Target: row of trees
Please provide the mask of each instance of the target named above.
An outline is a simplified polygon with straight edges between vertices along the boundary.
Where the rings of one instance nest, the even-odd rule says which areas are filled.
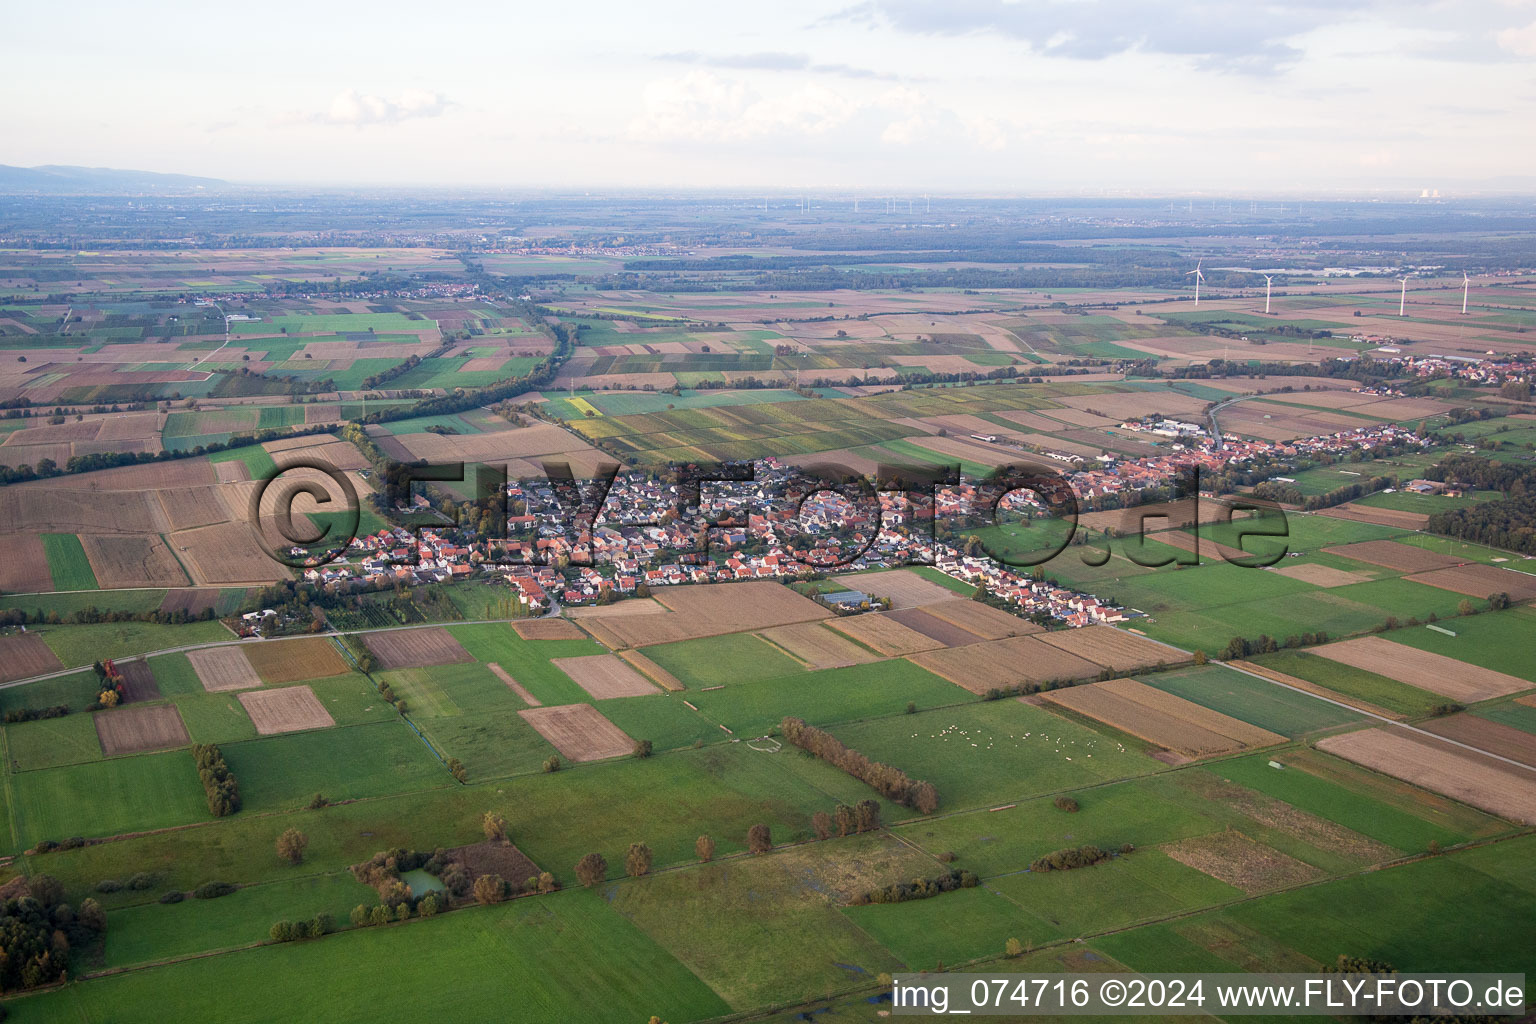
[[[874,788],[887,798],[925,814],[933,813],[938,807],[938,795],[931,783],[912,779],[899,769],[870,759],[861,753],[848,747],[830,733],[810,725],[800,718],[786,717],[781,724],[780,731],[786,741],[820,758]]]
[[[192,751],[205,792],[210,812],[220,817],[235,813],[241,809],[241,799],[238,782],[230,770],[218,746],[213,744],[193,744]]]

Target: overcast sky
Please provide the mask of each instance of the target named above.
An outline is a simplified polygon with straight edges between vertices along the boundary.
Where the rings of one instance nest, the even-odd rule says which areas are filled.
[[[105,166],[209,175],[242,182],[601,187],[851,187],[1028,192],[1103,188],[1244,191],[1462,187],[1475,182],[1536,176],[1536,0],[1457,2],[1322,0],[1156,3],[1133,0],[797,0],[763,5],[675,0],[617,3],[270,3],[86,2],[61,7],[29,2],[8,9],[0,45],[0,163]]]

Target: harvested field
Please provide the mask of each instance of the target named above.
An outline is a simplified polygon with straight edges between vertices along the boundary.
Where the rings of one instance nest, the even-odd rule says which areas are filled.
[[[328,464],[337,470],[348,471],[364,470],[370,468],[367,460],[353,444],[339,440],[329,440],[322,443],[314,443],[315,438],[307,438],[311,444],[280,449],[274,447],[280,442],[269,442],[266,448],[274,454],[274,462],[280,468],[300,459],[311,459]]]
[[[189,735],[175,705],[155,705],[122,707],[96,712],[93,716],[93,721],[103,753],[109,756],[180,747],[190,743]]]
[[[242,649],[243,645],[206,648],[187,652],[187,659],[192,665],[205,690],[215,692],[253,688],[261,686],[261,680]]]
[[[170,535],[176,553],[187,566],[197,584],[261,584],[289,578],[289,571],[263,549],[252,527],[242,520],[177,532]]]
[[[575,620],[598,618],[603,619],[647,615],[663,615],[668,613],[668,609],[652,599],[630,598],[608,606],[593,605],[568,608],[565,612],[566,617]]]
[[[1241,660],[1233,660],[1226,663],[1231,667],[1242,670],[1305,692],[1314,694],[1381,717],[1394,720],[1404,720],[1406,715],[1379,706],[1352,696],[1329,689],[1311,681],[1280,672],[1259,664]]]
[[[234,483],[251,480],[249,468],[244,462],[237,460],[233,460],[214,464],[217,482],[221,484]]]
[[[490,840],[446,851],[446,860],[463,865],[471,878],[477,878],[483,875],[499,875],[516,887],[520,887],[530,878],[540,874],[538,866],[510,842],[502,840]]]
[[[910,608],[905,610],[886,613],[887,617],[934,640],[945,647],[959,647],[981,642],[986,638],[955,623],[928,613],[926,609]]]
[[[104,588],[159,587],[181,587],[189,582],[173,554],[158,535],[98,535],[86,534],[79,537],[97,581]]]
[[[1387,540],[1375,540],[1324,548],[1323,552],[1401,571],[1415,573],[1456,566],[1460,560],[1424,549]]]
[[[35,533],[0,534],[0,591],[12,593],[21,592],[49,591],[53,589],[52,579],[39,534]]]
[[[487,668],[522,700],[530,707],[542,707],[542,702],[535,697],[498,664],[494,663],[487,663]]]
[[[563,757],[576,762],[592,761],[631,754],[635,745],[632,739],[588,703],[521,710],[517,713],[556,748]]]
[[[110,499],[100,491],[57,486],[57,481],[47,481],[55,486],[17,484],[0,490],[0,532],[46,532],[156,534],[167,529],[161,506],[154,496],[152,483],[145,491],[114,493]],[[69,477],[71,483],[79,481],[81,477]]]
[[[927,606],[923,610],[926,614],[957,625],[988,640],[1001,639],[1012,636],[1036,634],[1044,631],[1044,627],[1003,610],[979,602],[964,600],[954,600]]]
[[[587,636],[574,623],[562,618],[538,618],[512,621],[513,630],[524,640],[546,640],[583,639]]]
[[[1303,883],[1323,874],[1321,870],[1257,842],[1240,831],[1230,830],[1188,839],[1161,847],[1164,853],[1177,861],[1238,888],[1249,894]]]
[[[955,600],[956,596],[954,592],[909,570],[896,570],[875,574],[849,578],[844,582],[875,597],[891,597],[893,609],[900,610]]]
[[[1284,737],[1230,717],[1131,679],[1119,679],[1049,691],[1040,695],[1044,700],[1106,723],[1123,732],[1194,758],[1285,742]]]
[[[124,700],[133,703],[158,699],[162,696],[157,684],[152,669],[144,658],[131,661],[114,663],[123,677]]]
[[[201,588],[197,589],[183,589],[170,591],[160,605],[160,610],[167,612],[184,611],[190,614],[198,614],[206,608],[216,608],[221,596],[221,590],[214,588]]]
[[[1270,569],[1277,574],[1319,587],[1328,588],[1343,586],[1370,581],[1371,577],[1360,573],[1351,572],[1319,564],[1303,564]]]
[[[1079,518],[1079,526],[1101,531],[1110,527],[1123,537],[1144,532],[1152,532],[1185,527],[1197,522],[1202,523],[1222,521],[1230,515],[1230,508],[1225,504],[1209,499],[1188,498],[1169,502],[1139,505],[1124,509],[1084,513]]]
[[[826,625],[883,655],[890,657],[914,654],[942,647],[942,643],[899,622],[886,613],[867,613],[830,620]]]
[[[1318,511],[1317,514],[1339,519],[1396,527],[1411,530],[1420,530],[1427,524],[1429,516],[1407,511],[1358,505],[1351,502]]]
[[[1386,640],[1378,636],[1369,636],[1328,644],[1310,649],[1310,653],[1365,670],[1465,703],[1530,689],[1532,685],[1529,681]]]
[[[1098,675],[1101,666],[1042,642],[1037,636],[1021,636],[957,648],[925,652],[910,656],[912,662],[974,693],[983,694],[992,689],[1030,683],[1087,678]]]
[[[379,669],[415,668],[435,665],[470,662],[475,660],[446,629],[439,627],[387,631],[366,634],[363,640],[374,655]]]
[[[1042,642],[1117,672],[1127,672],[1161,663],[1178,664],[1190,660],[1190,656],[1156,642],[1104,625],[1095,625],[1081,628],[1040,633],[1037,638]]]
[[[876,660],[876,655],[833,631],[821,623],[802,623],[763,631],[762,637],[778,646],[814,669],[833,668],[865,663]]]
[[[671,587],[663,589],[655,598],[667,608],[666,614],[583,617],[582,626],[612,649],[650,645],[829,618],[832,612],[778,583],[754,581],[750,582]]]
[[[260,735],[267,735],[331,727],[336,723],[309,686],[302,685],[277,689],[246,691],[237,695]]]
[[[1430,739],[1385,727],[1328,737],[1316,743],[1318,748],[1353,762],[1512,820],[1530,823],[1536,820],[1536,775]]]
[[[0,682],[7,682],[53,671],[65,667],[37,633],[0,637]]]
[[[618,656],[652,681],[664,689],[675,692],[685,690],[686,686],[671,673],[637,650],[629,649],[618,653]]]
[[[426,433],[402,435],[398,439],[409,451],[412,457],[430,462],[495,461],[533,456],[547,456],[556,461],[577,461],[577,452],[589,459],[598,455],[584,439],[552,424],[538,423],[531,426],[492,433],[465,435],[445,435]]]
[[[332,641],[323,637],[307,637],[294,639],[272,640],[243,646],[243,652],[263,682],[267,684],[281,684],[340,675],[350,671],[350,667],[340,654]]]
[[[658,690],[629,664],[611,654],[600,654],[591,656],[552,659],[551,663],[567,675],[596,700],[654,694]]]
[[[245,513],[243,508],[231,509],[224,499],[221,489],[211,484],[197,487],[171,488],[160,490],[158,497],[171,529],[175,531],[216,524],[240,518]]]
[[[1536,597],[1536,576],[1517,571],[1484,564],[1466,564],[1450,568],[1434,570],[1405,577],[1407,579],[1457,593],[1480,598],[1503,592],[1516,601],[1524,601]]]
[[[1421,727],[1442,736],[1477,747],[1481,750],[1536,768],[1536,735],[1508,725],[1465,713],[1431,719],[1423,723]]]

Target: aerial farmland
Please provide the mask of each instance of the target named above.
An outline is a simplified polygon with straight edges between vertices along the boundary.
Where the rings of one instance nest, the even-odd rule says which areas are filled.
[[[1319,971],[1356,958],[1405,971],[1536,971],[1524,925],[1536,912],[1536,671],[1529,658],[1536,595],[1533,277],[1496,238],[1456,231],[1431,207],[1316,203],[1312,215],[1337,252],[1279,241],[1261,209],[1237,227],[1196,219],[1153,247],[1131,241],[1165,204],[1126,199],[1077,242],[1056,244],[1052,203],[948,198],[955,231],[897,230],[827,201],[810,233],[786,204],[610,201],[530,198],[514,223],[468,230],[460,200],[422,200],[431,238],[350,230],[220,245],[0,250],[0,739],[0,890],[22,943],[0,965],[0,1005],[16,1021],[519,1019],[549,1021],[880,1020],[901,972]],[[1411,287],[1372,232],[1392,217],[1414,223]],[[1002,252],[989,219],[1003,219],[1025,240]],[[772,243],[721,244],[726,227]],[[1205,260],[1198,304],[1186,272]]]

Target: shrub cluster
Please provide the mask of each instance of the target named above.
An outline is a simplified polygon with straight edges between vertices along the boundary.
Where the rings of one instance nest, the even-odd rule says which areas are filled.
[[[868,891],[855,898],[855,905],[898,903],[913,900],[925,899],[963,888],[972,888],[979,884],[979,876],[967,870],[953,870],[932,878],[918,878],[909,883],[894,883],[889,886]]]
[[[237,780],[230,771],[217,744],[194,744],[192,750],[205,791],[210,812],[217,816],[224,816],[237,812],[241,807],[241,799]]]
[[[1065,848],[1035,859],[1030,865],[1031,872],[1046,872],[1056,870],[1068,870],[1090,866],[1103,862],[1112,856],[1110,852],[1090,843],[1076,848]]]
[[[826,761],[839,769],[871,786],[887,798],[924,814],[932,813],[938,807],[938,795],[931,783],[911,779],[901,770],[870,759],[861,753],[846,746],[834,736],[795,717],[786,717],[781,724],[781,732],[786,741]]]
[[[193,897],[199,899],[216,899],[234,893],[240,887],[236,884],[222,881],[210,881],[202,884],[192,891]]]

